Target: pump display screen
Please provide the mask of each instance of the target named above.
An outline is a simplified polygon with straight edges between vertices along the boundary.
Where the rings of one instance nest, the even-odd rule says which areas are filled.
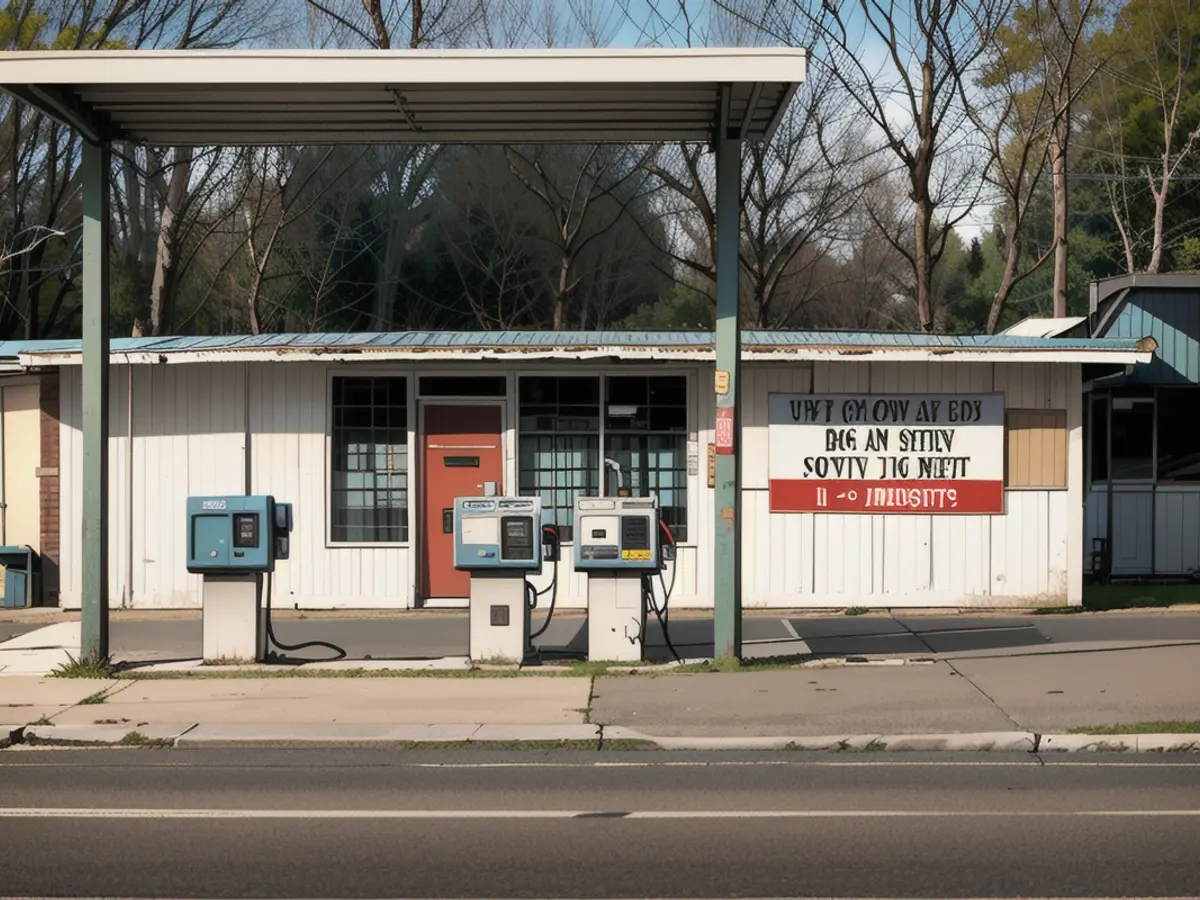
[[[624,516],[621,520],[621,558],[626,560],[647,561],[651,559],[650,546],[650,518],[643,516]]]
[[[233,548],[257,548],[259,543],[259,516],[253,512],[246,514],[234,514],[233,519]]]
[[[533,523],[533,518],[529,516],[504,516],[501,520],[501,558],[507,560],[531,560],[536,559]]]

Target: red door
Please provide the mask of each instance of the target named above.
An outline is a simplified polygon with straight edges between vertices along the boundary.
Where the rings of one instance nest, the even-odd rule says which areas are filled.
[[[498,492],[503,488],[503,457],[501,443],[501,410],[500,406],[424,405],[422,431],[423,565],[423,585],[426,598],[465,598],[469,596],[470,574],[455,569],[453,563],[453,506],[456,497],[483,496],[485,482],[496,482]]]

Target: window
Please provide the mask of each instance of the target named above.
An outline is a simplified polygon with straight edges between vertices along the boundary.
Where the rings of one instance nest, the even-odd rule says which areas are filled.
[[[1200,417],[1200,390],[1192,388],[1166,388],[1158,390],[1157,481],[1200,481],[1200,439],[1190,426]]]
[[[1067,487],[1067,435],[1065,410],[1032,410],[1010,409],[1006,411],[1006,462],[1005,485],[1010,488],[1028,488],[1059,489]]]
[[[392,543],[408,541],[408,454],[407,385],[404,377],[336,377],[333,381],[333,400],[331,506],[332,514],[331,536],[332,542],[375,543]]]
[[[562,541],[571,541],[573,534],[573,506],[575,495],[596,496],[599,492],[600,462],[599,451],[600,401],[600,377],[543,377],[519,378],[519,427],[518,478],[520,495],[541,496],[545,522],[556,524]]]
[[[1094,397],[1091,402],[1090,439],[1091,479],[1093,483],[1106,482],[1108,477],[1108,395]]]
[[[507,393],[507,379],[503,376],[428,376],[419,378],[419,391],[422,396],[470,397],[505,397]]]
[[[606,494],[618,495],[622,490],[633,496],[658,495],[661,515],[677,541],[687,541],[687,380],[685,376],[610,376],[606,378],[605,457],[620,466],[619,474],[606,466]]]
[[[1114,396],[1112,400],[1111,425],[1111,475],[1113,480],[1151,480],[1154,476],[1154,402],[1153,397]]]

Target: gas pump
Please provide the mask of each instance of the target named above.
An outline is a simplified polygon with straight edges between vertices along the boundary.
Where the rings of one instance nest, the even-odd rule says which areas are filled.
[[[648,603],[644,586],[661,567],[659,506],[656,495],[646,497],[576,497],[574,505],[575,540],[574,545],[574,568],[587,574],[588,635],[588,657],[595,660],[640,661],[642,657]]]
[[[454,509],[454,568],[471,573],[469,606],[470,630],[469,656],[474,660],[491,660],[524,663],[531,657],[531,611],[538,595],[526,576],[541,574],[544,555],[553,558],[555,565],[554,588],[557,582],[557,541],[548,541],[550,529],[543,529],[541,501],[539,497],[456,497]]]
[[[277,503],[272,496],[189,497],[187,501],[187,568],[190,573],[202,575],[203,656],[206,661],[231,660],[263,662],[266,658],[269,623],[263,601],[264,575],[269,579],[277,561],[289,559],[292,510],[291,503]]]

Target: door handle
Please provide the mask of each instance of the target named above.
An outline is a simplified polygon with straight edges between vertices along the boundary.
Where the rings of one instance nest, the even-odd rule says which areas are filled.
[[[442,516],[443,534],[453,534],[453,508],[447,508],[442,510]]]

